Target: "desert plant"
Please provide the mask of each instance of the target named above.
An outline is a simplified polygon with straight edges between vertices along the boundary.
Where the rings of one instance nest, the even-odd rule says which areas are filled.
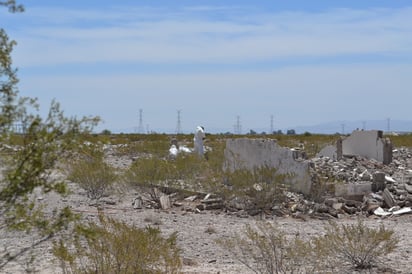
[[[99,274],[108,273],[120,274],[137,273],[159,274],[162,273],[178,273],[181,267],[180,252],[176,245],[177,234],[175,233],[166,238],[161,236],[161,231],[152,227],[140,228],[130,226],[123,222],[119,221],[99,215],[100,224],[90,223],[86,226],[78,227],[74,243],[72,248],[68,248],[63,241],[55,242],[53,250],[54,255],[58,258],[65,273],[95,273]]]
[[[305,239],[299,236],[288,238],[285,233],[274,224],[262,222],[257,223],[255,227],[247,225],[245,230],[239,234],[235,234],[233,238],[218,240],[218,244],[229,252],[244,265],[255,273],[333,273],[345,271],[349,266],[358,269],[367,269],[372,267],[383,257],[395,250],[399,239],[395,237],[393,231],[381,226],[377,229],[368,227],[359,219],[355,225],[338,225],[332,222],[325,226],[326,233],[322,236],[315,236]]]
[[[239,200],[243,201],[245,209],[251,212],[260,213],[271,210],[275,205],[280,204],[286,200],[285,191],[287,188],[287,184],[285,183],[286,175],[278,174],[276,169],[268,166],[261,166],[263,167],[258,167],[252,170],[242,169],[238,169],[232,172],[228,172],[225,177],[225,183],[227,186],[221,193],[225,196],[225,200],[235,197]]]
[[[310,245],[298,238],[289,241],[284,233],[274,225],[267,222],[257,222],[255,228],[247,224],[244,231],[240,234],[235,235],[235,237],[230,239],[219,239],[217,243],[230,253],[245,266],[255,273],[260,274],[289,273],[311,273],[315,270],[305,262],[307,256],[310,252]]]
[[[395,236],[393,230],[387,229],[382,225],[377,229],[368,227],[359,219],[356,224],[351,224],[347,225],[343,224],[340,226],[334,222],[330,222],[325,228],[327,233],[323,236],[313,238],[313,246],[322,260],[330,262],[331,264],[340,265],[344,264],[352,266],[358,269],[363,269],[370,268],[380,261],[380,259],[395,250],[399,241],[398,237]]]
[[[160,206],[160,197],[162,194],[158,189],[162,187],[167,186],[170,181],[174,180],[175,176],[175,167],[171,163],[166,160],[155,157],[150,157],[146,158],[140,158],[133,162],[133,163],[125,173],[123,177],[124,180],[128,185],[140,188],[148,194],[150,200]]]
[[[104,162],[102,155],[93,154],[86,156],[82,157],[78,160],[72,163],[70,173],[68,177],[71,181],[76,182],[81,187],[86,190],[88,197],[92,199],[99,199],[108,193],[107,192],[116,180],[117,176],[113,167],[108,164]]]
[[[74,216],[67,207],[60,210],[56,210],[51,214],[43,214],[41,205],[31,195],[36,188],[45,192],[55,191],[59,193],[65,193],[65,184],[53,179],[50,175],[62,156],[68,156],[69,152],[77,146],[78,137],[84,133],[88,133],[93,126],[98,122],[99,118],[67,118],[57,102],[52,102],[47,116],[43,118],[38,113],[38,105],[36,99],[20,96],[17,85],[19,81],[17,75],[17,69],[13,68],[11,54],[16,41],[10,41],[4,29],[0,28],[0,143],[6,148],[8,153],[2,155],[2,173],[0,184],[0,212],[1,220],[0,227],[13,228],[28,231],[36,231],[34,240],[31,246],[17,250],[12,254],[0,255],[0,270],[7,264],[37,245],[54,237],[57,231],[65,228],[69,222],[73,220]],[[11,12],[23,11],[23,7],[19,5],[13,0],[0,1],[0,6],[8,7]],[[16,125],[19,125],[21,130],[16,131]]]

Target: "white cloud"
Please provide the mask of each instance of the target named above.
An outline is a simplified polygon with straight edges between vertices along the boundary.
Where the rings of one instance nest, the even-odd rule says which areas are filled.
[[[311,13],[293,12],[274,14],[252,14],[247,17],[241,16],[231,20],[221,19],[193,18],[190,13],[177,18],[160,9],[156,15],[155,10],[150,9],[151,20],[144,20],[139,16],[133,16],[137,11],[116,10],[112,12],[86,11],[69,10],[62,14],[57,11],[50,13],[46,11],[40,14],[47,24],[38,24],[33,27],[24,27],[17,34],[16,39],[21,42],[16,57],[18,64],[23,67],[80,63],[111,62],[136,62],[159,63],[187,62],[202,63],[223,63],[256,62],[272,59],[295,57],[322,57],[355,54],[410,54],[412,50],[412,9],[396,10],[371,10],[367,11],[345,10],[334,10],[322,13]],[[93,23],[75,24],[76,18],[86,18]],[[52,21],[61,16],[59,23],[52,25],[47,19]]]
[[[268,126],[271,113],[276,116],[276,126],[285,127],[315,123],[337,119],[355,120],[388,117],[408,118],[412,69],[410,62],[412,51],[412,9],[332,10],[319,13],[287,12],[273,14],[237,9],[233,13],[225,7],[217,7],[220,13],[230,15],[210,18],[208,14],[214,7],[197,7],[170,11],[150,8],[138,9],[117,8],[109,11],[48,10],[42,9],[27,15],[33,24],[28,25],[20,24],[12,29],[12,35],[19,43],[15,50],[15,65],[21,69],[22,77],[21,88],[27,95],[39,97],[44,106],[55,97],[69,114],[84,115],[102,115],[106,123],[103,127],[111,129],[126,128],[136,124],[138,109],[144,108],[145,120],[153,128],[175,128],[176,110],[182,109],[184,130],[189,130],[200,121],[205,121],[204,126],[231,129],[236,116],[240,114],[244,129]],[[110,70],[111,67],[151,65],[152,71],[146,73]],[[104,76],[97,71],[86,71],[97,66],[107,66]],[[372,64],[361,57],[374,55]],[[268,61],[275,65],[259,66]],[[283,64],[275,70],[277,62]]]

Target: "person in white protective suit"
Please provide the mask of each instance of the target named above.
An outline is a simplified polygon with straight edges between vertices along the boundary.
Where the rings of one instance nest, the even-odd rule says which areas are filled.
[[[204,155],[204,149],[203,142],[205,138],[204,126],[197,126],[194,136],[194,152],[198,153],[200,157]]]

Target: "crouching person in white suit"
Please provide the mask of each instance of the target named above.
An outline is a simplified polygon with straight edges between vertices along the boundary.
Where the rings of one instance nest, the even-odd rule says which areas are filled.
[[[196,131],[194,135],[194,150],[199,156],[203,156],[204,154],[204,149],[203,142],[205,138],[204,126],[197,126]]]

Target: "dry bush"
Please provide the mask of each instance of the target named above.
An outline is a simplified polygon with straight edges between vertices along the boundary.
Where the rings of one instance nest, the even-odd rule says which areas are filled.
[[[140,158],[133,162],[129,168],[124,174],[123,178],[125,183],[131,186],[140,188],[148,195],[150,200],[159,205],[162,193],[158,190],[164,190],[165,187],[183,191],[201,191],[209,192],[217,189],[212,186],[211,182],[216,182],[216,161],[213,155],[211,161],[207,161],[194,154],[188,154],[182,153],[172,160],[168,160],[154,156],[144,158]],[[221,180],[218,182],[221,184]]]
[[[94,156],[90,157],[84,157],[73,163],[72,162],[70,172],[68,178],[72,181],[79,184],[80,187],[86,190],[88,197],[92,199],[99,199],[103,197],[107,194],[107,192],[116,180],[117,176],[114,170],[111,166],[104,162],[102,156]]]
[[[99,215],[100,224],[89,223],[87,227],[78,227],[74,239],[72,247],[68,248],[66,244],[62,241],[54,243],[53,252],[59,261],[64,273],[87,273],[102,274],[109,273],[118,274],[145,273],[150,274],[171,273],[179,273],[181,267],[180,252],[176,245],[177,234],[175,233],[166,238],[162,237],[159,229],[148,227],[143,229],[127,225],[126,223]]]
[[[333,265],[342,265],[344,264],[352,266],[358,269],[363,269],[370,268],[378,263],[382,258],[395,250],[399,241],[398,237],[395,237],[393,230],[387,229],[382,225],[377,229],[367,227],[362,221],[358,220],[357,224],[343,225],[339,226],[332,221],[326,228],[326,235],[313,238],[313,244],[319,255],[324,261],[328,261]]]
[[[260,222],[256,224],[256,228],[252,228],[250,225],[246,225],[245,231],[241,234],[236,235],[233,239],[218,240],[218,244],[228,251],[240,262],[255,273],[262,274],[287,273],[313,273],[313,269],[308,269],[311,267],[305,262],[307,252],[310,248],[310,245],[299,239],[287,240],[285,233],[272,224],[264,222]]]
[[[235,235],[232,239],[222,239],[217,242],[243,264],[255,273],[269,274],[276,273],[336,273],[348,270],[348,268],[367,269],[376,265],[380,259],[395,250],[399,241],[392,230],[387,229],[382,226],[377,229],[369,228],[359,220],[355,225],[338,225],[332,222],[325,228],[326,232],[324,236],[315,236],[305,240],[301,237],[287,238],[284,232],[272,224],[263,222],[257,223],[255,228],[248,225],[243,233]]]
[[[160,206],[160,198],[162,194],[159,190],[159,188],[167,186],[169,182],[173,181],[176,175],[175,167],[171,163],[166,160],[160,158],[154,157],[147,158],[140,158],[133,162],[133,163],[125,173],[123,176],[123,179],[125,183],[133,187],[138,187],[142,189],[148,195],[150,200],[159,206]]]
[[[231,198],[235,198],[243,203],[246,210],[250,212],[262,213],[266,211],[271,211],[274,206],[285,201],[286,197],[285,194],[285,190],[287,190],[287,184],[285,183],[286,175],[278,174],[276,169],[270,167],[264,166],[259,168],[255,168],[254,170],[238,169],[233,172],[229,172],[226,174],[225,183],[226,187],[220,192],[225,196],[225,200],[230,200]]]

